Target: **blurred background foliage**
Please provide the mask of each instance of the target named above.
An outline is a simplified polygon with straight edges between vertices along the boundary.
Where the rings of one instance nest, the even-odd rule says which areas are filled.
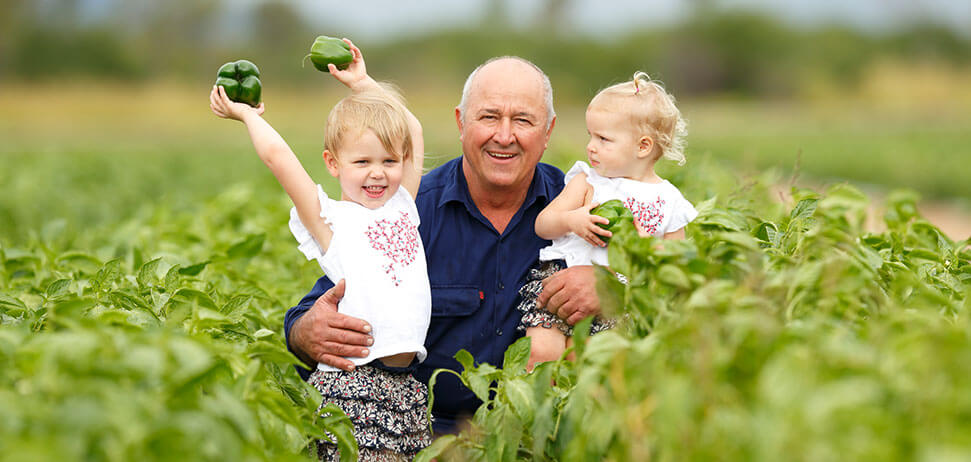
[[[388,38],[365,44],[374,73],[396,75],[400,80],[429,83],[461,81],[473,67],[499,50],[532,58],[552,77],[559,97],[587,99],[588,94],[641,68],[660,78],[678,95],[734,95],[744,97],[792,97],[811,93],[822,86],[855,91],[873,66],[890,61],[912,65],[930,63],[959,70],[971,64],[970,38],[944,25],[919,21],[878,34],[833,24],[797,28],[756,9],[719,8],[717,2],[697,1],[683,21],[597,38],[571,30],[563,12],[570,1],[548,0],[534,21],[524,26],[513,25],[508,17],[517,13],[501,1],[490,1],[476,26],[439,27],[422,34]],[[165,2],[95,2],[80,0],[9,0],[0,5],[0,25],[5,30],[0,57],[0,78],[7,80],[49,80],[87,78],[138,81],[172,78],[190,80],[211,76],[214,63],[228,56],[245,56],[269,70],[273,80],[290,84],[311,83],[315,76],[293,63],[299,62],[315,35],[350,36],[346,26],[313,22],[294,3],[281,1],[177,0]],[[91,3],[109,5],[93,13]],[[392,69],[411,70],[395,74]]]

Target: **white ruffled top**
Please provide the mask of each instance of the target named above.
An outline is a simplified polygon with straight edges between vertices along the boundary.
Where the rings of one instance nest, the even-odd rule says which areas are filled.
[[[358,366],[379,358],[399,353],[415,352],[419,361],[423,361],[427,354],[424,343],[431,316],[431,295],[424,249],[418,230],[420,220],[413,197],[401,186],[381,208],[372,210],[351,201],[338,201],[329,198],[318,184],[318,196],[321,207],[321,215],[334,231],[329,248],[325,253],[300,220],[295,207],[291,209],[289,227],[298,243],[298,247],[308,259],[316,259],[327,276],[334,282],[344,279],[346,286],[344,298],[338,304],[338,312],[365,320],[371,325],[374,342],[367,358],[347,358]],[[321,363],[317,368],[326,371],[338,370]]]
[[[601,204],[609,200],[619,199],[624,203],[645,230],[658,237],[682,228],[697,216],[697,212],[674,185],[665,180],[658,184],[649,183],[623,178],[609,178],[600,175],[584,161],[577,161],[565,176],[565,185],[579,173],[585,173],[587,182],[594,188],[592,201]],[[553,244],[540,250],[540,259],[544,261],[562,259],[566,261],[567,266],[598,264],[604,266],[608,265],[606,248],[593,246],[577,235],[571,232],[561,237],[553,240]]]

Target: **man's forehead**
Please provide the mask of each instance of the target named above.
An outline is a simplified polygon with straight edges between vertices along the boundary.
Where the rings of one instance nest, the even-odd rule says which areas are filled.
[[[517,108],[524,111],[535,110],[536,105],[542,106],[544,90],[541,81],[533,76],[520,74],[521,75],[482,75],[477,78],[470,92],[470,103],[479,106],[491,106],[509,108]]]

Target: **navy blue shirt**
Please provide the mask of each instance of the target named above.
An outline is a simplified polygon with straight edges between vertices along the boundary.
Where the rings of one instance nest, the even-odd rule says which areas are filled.
[[[516,331],[521,315],[516,309],[521,298],[517,292],[525,282],[529,269],[537,263],[539,249],[551,244],[534,233],[536,215],[564,188],[564,175],[559,169],[546,164],[539,163],[523,204],[500,235],[472,201],[459,156],[423,176],[416,199],[421,222],[419,229],[425,250],[432,295],[432,317],[425,344],[429,356],[417,368],[414,376],[426,384],[435,369],[444,368],[461,371],[461,365],[452,357],[461,349],[469,350],[477,362],[501,366],[505,349],[524,333]],[[435,433],[454,432],[458,418],[471,417],[481,402],[451,374],[440,374],[436,382],[433,413]],[[310,293],[286,313],[284,326],[289,345],[289,332],[294,322],[312,306],[315,300],[334,284],[325,277],[319,279]],[[310,371],[300,370],[302,376],[307,377]]]

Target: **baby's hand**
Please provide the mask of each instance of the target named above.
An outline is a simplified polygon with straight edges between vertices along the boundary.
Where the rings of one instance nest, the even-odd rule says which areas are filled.
[[[606,245],[598,236],[611,237],[611,232],[598,226],[596,223],[609,224],[609,219],[591,214],[590,211],[598,205],[598,203],[592,203],[568,212],[566,216],[569,229],[574,233],[596,247],[605,247]]]
[[[242,121],[244,116],[248,113],[254,113],[257,115],[262,115],[265,109],[263,101],[255,108],[247,104],[232,101],[227,96],[223,87],[214,85],[210,95],[210,108],[218,117]]]
[[[372,84],[376,86],[376,82],[368,76],[364,60],[360,49],[353,44],[350,39],[344,38],[343,41],[348,44],[354,60],[343,70],[338,69],[333,63],[327,65],[330,72],[334,77],[353,91],[357,92],[369,89]]]

